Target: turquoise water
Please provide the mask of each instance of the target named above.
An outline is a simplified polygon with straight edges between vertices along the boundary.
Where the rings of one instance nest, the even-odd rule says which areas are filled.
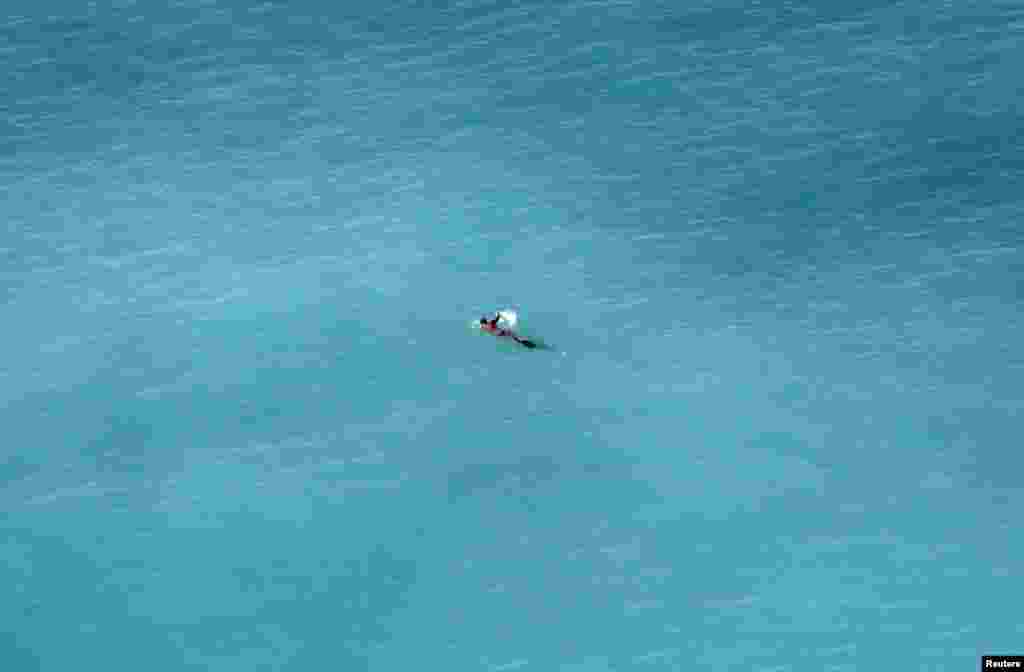
[[[1024,649],[1020,513],[1024,237],[1023,6],[1019,3],[464,2],[456,5],[384,1],[362,10],[338,3],[195,0],[75,4],[10,2],[0,15],[0,183],[4,229],[0,230],[0,512],[0,656],[4,670],[573,670],[976,670],[979,655]],[[523,334],[553,347],[531,352],[469,329],[481,312],[518,309]]]

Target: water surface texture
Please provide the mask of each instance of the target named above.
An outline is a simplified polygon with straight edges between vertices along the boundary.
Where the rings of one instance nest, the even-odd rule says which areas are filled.
[[[11,0],[0,11],[0,515],[0,666],[4,671],[391,670],[624,672],[638,670],[971,670],[982,654],[1024,650],[1021,446],[1024,344],[1024,5],[1018,2],[663,2],[244,2],[237,0],[70,2]],[[516,308],[523,334],[551,346],[532,352],[470,329],[482,312]]]

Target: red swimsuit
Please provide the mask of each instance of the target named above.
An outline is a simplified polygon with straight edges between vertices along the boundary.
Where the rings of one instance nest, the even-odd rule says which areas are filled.
[[[480,327],[485,330],[498,336],[504,336],[506,337],[514,335],[511,331],[500,328],[489,323],[485,323]]]
[[[497,327],[496,322],[485,321],[480,323],[480,328],[499,337],[509,337],[525,347],[533,349],[539,346],[535,343],[528,340],[519,338],[514,332],[508,329]]]

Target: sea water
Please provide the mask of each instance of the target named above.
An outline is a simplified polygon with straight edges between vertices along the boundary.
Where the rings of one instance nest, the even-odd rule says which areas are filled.
[[[568,2],[354,3],[204,0],[59,3],[14,1],[0,10],[0,193],[0,559],[0,665],[5,670],[540,670],[969,670],[982,654],[1024,650],[1021,498],[1023,158],[1019,64],[1024,61],[1024,7],[1018,2]],[[519,311],[519,332],[551,347],[533,352],[468,328],[474,318],[502,307]]]

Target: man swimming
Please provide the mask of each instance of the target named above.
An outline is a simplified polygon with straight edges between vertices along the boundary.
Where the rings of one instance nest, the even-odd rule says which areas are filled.
[[[500,337],[509,337],[525,347],[532,349],[537,347],[536,343],[519,337],[512,330],[497,326],[501,318],[501,313],[496,313],[493,318],[481,317],[479,323],[481,329]]]

